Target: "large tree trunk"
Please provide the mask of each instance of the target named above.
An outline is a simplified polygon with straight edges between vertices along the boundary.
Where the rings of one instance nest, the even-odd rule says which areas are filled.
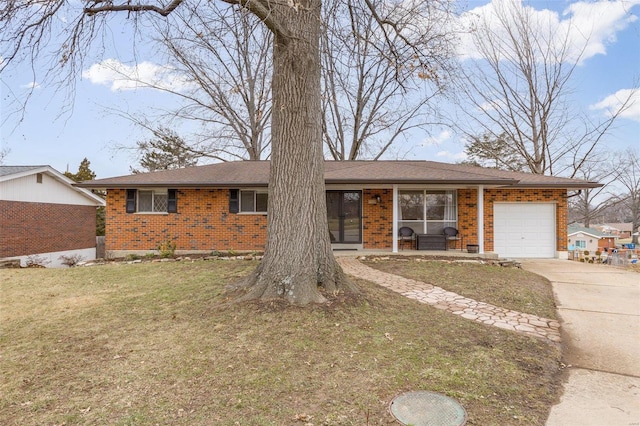
[[[329,238],[325,195],[320,96],[320,63],[319,48],[321,0],[309,0],[295,6],[279,6],[289,31],[290,37],[276,35],[274,46],[273,99],[271,161],[269,189],[267,240],[264,257],[258,268],[244,284],[250,287],[244,299],[284,299],[294,304],[322,303],[326,300],[319,287],[330,293],[341,291],[355,292],[357,288],[345,276],[333,255]]]

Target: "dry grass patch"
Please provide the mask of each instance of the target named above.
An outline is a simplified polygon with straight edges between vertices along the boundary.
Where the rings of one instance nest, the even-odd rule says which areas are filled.
[[[557,393],[558,349],[540,340],[480,325],[421,304],[364,281],[358,282],[363,292],[363,298],[333,301],[331,305],[297,308],[265,304],[228,304],[223,287],[251,271],[255,262],[148,263],[53,270],[0,270],[1,311],[0,424],[9,425],[111,424],[116,425],[387,425],[393,421],[386,408],[396,394],[418,389],[442,392],[459,400],[469,413],[469,425],[543,425]]]
[[[435,285],[463,296],[494,305],[551,319],[556,319],[556,308],[551,284],[546,278],[518,268],[448,260],[430,260],[418,257],[396,260],[380,260],[363,262],[372,268]]]

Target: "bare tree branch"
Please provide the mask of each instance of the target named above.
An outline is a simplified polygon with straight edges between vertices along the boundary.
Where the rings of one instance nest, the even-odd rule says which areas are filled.
[[[571,86],[573,74],[580,61],[588,39],[579,50],[571,43],[569,30],[548,33],[548,27],[535,20],[534,11],[517,3],[494,3],[495,11],[491,19],[478,19],[472,33],[476,49],[482,58],[465,62],[466,70],[457,84],[466,97],[462,112],[471,120],[457,124],[457,128],[469,136],[480,134],[490,134],[497,138],[504,134],[513,143],[512,150],[519,155],[532,173],[573,176],[587,163],[604,137],[611,129],[615,121],[631,104],[631,96],[621,102],[620,108],[604,120],[595,123],[572,110],[569,97],[573,90]]]

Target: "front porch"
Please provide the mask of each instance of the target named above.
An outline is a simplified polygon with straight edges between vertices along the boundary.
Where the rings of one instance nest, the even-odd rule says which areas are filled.
[[[468,253],[467,251],[453,250],[422,250],[408,249],[393,252],[391,249],[364,249],[360,250],[352,249],[334,249],[333,253],[335,257],[353,257],[392,256],[397,258],[406,257],[421,257],[438,259],[441,258],[449,258],[462,260],[467,259],[498,259],[498,255],[494,253]]]

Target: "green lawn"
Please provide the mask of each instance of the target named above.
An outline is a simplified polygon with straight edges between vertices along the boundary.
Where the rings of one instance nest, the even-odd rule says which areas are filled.
[[[463,262],[445,259],[441,260],[430,260],[420,257],[410,257],[403,260],[399,258],[388,260],[371,260],[365,263],[370,267],[390,273],[425,282],[476,300],[502,307],[551,319],[556,319],[555,303],[553,297],[552,289],[547,279],[518,268]]]
[[[116,264],[55,270],[47,269],[0,270],[1,361],[0,366],[0,424],[7,425],[157,425],[390,425],[393,420],[387,409],[395,395],[410,390],[431,390],[454,397],[468,410],[468,425],[543,425],[558,392],[559,350],[545,341],[478,324],[419,303],[361,280],[362,298],[335,298],[330,305],[285,309],[280,304],[230,303],[224,287],[250,272],[256,263],[249,261],[187,261],[167,263]],[[521,285],[507,280],[506,286]],[[548,299],[548,291],[539,295]]]

